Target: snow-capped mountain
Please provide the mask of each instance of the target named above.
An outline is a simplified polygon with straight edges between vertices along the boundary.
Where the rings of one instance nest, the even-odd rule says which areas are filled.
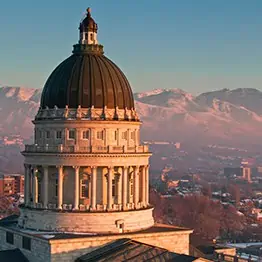
[[[25,138],[29,138],[32,134],[32,124],[31,122],[35,115],[38,109],[42,90],[38,89],[33,89],[18,87],[0,87],[0,127],[1,135],[12,134],[19,134]]]
[[[145,123],[142,127],[142,138],[147,139],[154,139],[198,142],[205,143],[213,142],[218,140],[229,141],[250,141],[260,143],[260,135],[262,131],[262,92],[254,89],[238,89],[230,91],[226,89],[202,94],[196,97],[180,89],[159,89],[148,92],[136,93],[134,95],[136,102],[136,107],[141,119]],[[0,128],[1,134],[19,134],[23,137],[28,138],[32,135],[32,121],[38,109],[41,93],[41,89],[31,89],[19,87],[0,87]]]

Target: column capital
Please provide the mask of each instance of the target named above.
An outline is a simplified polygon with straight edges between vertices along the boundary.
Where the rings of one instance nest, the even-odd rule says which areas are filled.
[[[34,173],[38,172],[38,167],[36,166],[32,166],[33,170],[33,174]]]
[[[129,168],[129,166],[123,166],[123,170],[128,170]]]
[[[56,168],[59,168],[57,169],[62,168],[63,168],[63,165],[57,165]]]
[[[135,166],[134,169],[134,173],[136,173],[136,175],[139,171],[140,166]]]
[[[24,163],[24,167],[26,168],[30,168],[32,166],[29,164]]]
[[[97,169],[97,166],[90,166],[91,169]]]
[[[108,171],[110,171],[114,170],[114,166],[108,166],[107,169],[108,167]]]
[[[48,169],[49,166],[47,165],[43,165],[42,168],[44,169]]]
[[[73,166],[72,165],[73,169],[77,170],[78,169],[79,171],[80,167],[81,166]]]

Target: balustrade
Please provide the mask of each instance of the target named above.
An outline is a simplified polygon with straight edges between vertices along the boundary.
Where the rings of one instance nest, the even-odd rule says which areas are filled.
[[[28,153],[39,153],[43,152],[54,153],[148,153],[149,151],[148,146],[146,145],[136,146],[132,147],[120,146],[92,146],[88,147],[72,146],[65,146],[61,144],[56,146],[43,145],[39,145],[36,144],[32,145],[25,145],[25,152]]]

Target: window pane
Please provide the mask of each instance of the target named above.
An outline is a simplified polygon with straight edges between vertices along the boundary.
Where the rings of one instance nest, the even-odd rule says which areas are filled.
[[[97,134],[97,139],[101,139],[102,141],[104,134],[104,132],[102,131],[98,131]]]
[[[123,132],[122,133],[122,139],[125,139],[126,141],[127,137],[127,131]]]
[[[27,237],[23,237],[22,242],[22,248],[29,250],[31,250],[31,239]]]
[[[69,139],[75,139],[75,130],[69,130]]]
[[[89,130],[85,130],[87,131],[83,131],[83,139],[89,139]]]
[[[61,139],[62,137],[62,131],[57,131],[56,134],[57,139]]]
[[[50,138],[50,131],[46,131],[46,138]]]
[[[14,242],[14,237],[13,233],[9,232],[6,232],[6,242],[10,244],[13,244]]]
[[[81,180],[81,197],[84,198],[88,198],[89,196],[89,180],[85,179],[83,180]]]

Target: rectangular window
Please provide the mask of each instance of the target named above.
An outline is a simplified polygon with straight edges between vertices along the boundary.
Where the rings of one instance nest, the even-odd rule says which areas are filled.
[[[57,139],[61,139],[62,137],[62,131],[57,131],[56,133],[56,137]]]
[[[58,195],[58,180],[56,177],[55,182],[55,197],[59,196]]]
[[[73,129],[69,130],[69,139],[75,139],[75,131],[76,130]]]
[[[104,132],[102,131],[98,131],[97,134],[97,139],[99,139],[103,140],[104,138]]]
[[[10,232],[6,232],[6,243],[13,244],[14,244],[14,234]]]
[[[134,140],[135,140],[135,131],[132,131],[131,134],[131,139]]]
[[[122,139],[128,140],[127,139],[127,131],[123,131],[125,132],[122,132]]]
[[[133,180],[131,177],[130,182],[130,196],[133,196]]]
[[[23,235],[22,242],[22,248],[24,249],[31,250],[31,239],[27,237],[24,237]]]
[[[116,195],[116,181],[114,178],[112,181],[112,197],[115,197]]]
[[[42,131],[40,130],[38,130],[38,135],[40,140],[42,137]]]
[[[50,131],[46,131],[46,138],[49,139],[50,137]]]
[[[81,181],[81,197],[84,198],[89,198],[89,180],[85,179],[84,179],[82,180]]]
[[[118,135],[117,130],[115,130],[114,135],[114,139],[117,140],[117,133]]]
[[[88,140],[89,138],[89,130],[83,131],[83,135],[82,133],[83,137],[81,138]]]

